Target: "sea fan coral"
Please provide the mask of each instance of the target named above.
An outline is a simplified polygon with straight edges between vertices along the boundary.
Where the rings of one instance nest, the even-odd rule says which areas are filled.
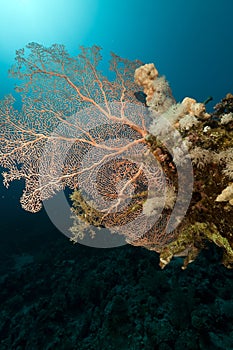
[[[131,239],[137,239],[148,231],[153,231],[153,244],[161,245],[172,239],[172,230],[166,230],[171,214],[171,201],[168,209],[166,198],[167,188],[176,186],[173,182],[175,166],[169,167],[165,173],[162,167],[162,162],[153,152],[153,146],[146,138],[149,134],[150,116],[146,107],[134,97],[138,89],[134,79],[134,73],[142,62],[123,59],[113,53],[109,69],[116,75],[112,82],[97,69],[101,59],[100,48],[96,46],[89,48],[81,48],[81,53],[75,58],[71,58],[62,46],[57,45],[47,48],[32,42],[27,47],[29,53],[24,50],[17,51],[16,66],[11,69],[11,74],[23,80],[17,90],[21,93],[23,104],[21,111],[15,111],[13,107],[14,99],[8,98],[2,101],[0,108],[2,126],[0,139],[1,143],[0,164],[8,170],[3,173],[5,186],[9,186],[10,182],[17,179],[25,179],[25,189],[20,201],[23,208],[31,212],[40,211],[43,202],[47,209],[45,201],[66,188],[77,191],[78,195],[72,196],[76,215],[90,224],[99,227],[106,227]],[[161,198],[161,203],[166,203],[165,207],[161,204],[156,216],[148,216],[142,211],[148,198]],[[157,71],[153,68],[149,75],[154,79]],[[73,229],[73,233],[78,231]]]
[[[43,202],[48,214],[47,200],[66,188],[71,190],[73,225],[67,234],[74,241],[84,241],[88,230],[90,237],[101,236],[103,229],[124,236],[124,242],[143,247],[160,253],[160,264],[163,268],[175,256],[185,256],[184,267],[193,260],[208,240],[223,248],[223,262],[227,268],[233,266],[232,213],[232,185],[228,180],[233,178],[233,126],[231,120],[233,95],[229,94],[218,104],[212,114],[206,113],[205,104],[188,97],[179,103],[175,102],[167,80],[160,75],[153,64],[143,65],[138,61],[130,61],[113,54],[109,67],[115,76],[112,81],[100,72],[98,65],[102,58],[99,47],[81,48],[80,54],[74,58],[70,57],[63,46],[57,45],[47,48],[32,42],[26,48],[16,52],[16,64],[11,70],[12,75],[22,80],[22,84],[17,87],[22,99],[22,110],[14,110],[14,100],[10,95],[0,102],[0,165],[5,168],[3,175],[4,184],[8,187],[12,180],[25,179],[25,189],[20,201],[23,208],[32,212],[40,210]],[[104,238],[100,246],[107,246]],[[55,217],[63,223],[65,218]],[[138,86],[142,87],[144,92],[138,90]],[[52,207],[53,216],[57,211]]]

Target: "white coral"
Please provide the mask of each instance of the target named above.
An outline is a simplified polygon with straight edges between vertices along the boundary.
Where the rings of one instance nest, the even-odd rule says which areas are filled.
[[[170,87],[164,76],[157,78],[153,83],[154,91],[152,96],[149,100],[147,97],[147,104],[150,108],[151,111],[153,111],[154,115],[160,115],[164,113],[166,111],[173,105],[175,101],[172,95]]]
[[[204,168],[205,166],[215,160],[215,153],[212,151],[207,150],[200,147],[196,147],[191,150],[190,151],[190,156],[192,160],[192,163],[198,167],[196,168]]]
[[[197,126],[200,122],[195,116],[187,114],[188,115],[186,115],[182,118],[181,118],[179,122],[179,126],[181,130],[182,131],[191,129],[193,126]]]
[[[216,159],[221,165],[225,166],[222,172],[223,172],[224,175],[231,179],[233,179],[233,148],[226,149],[228,150],[223,151],[216,155]]]
[[[228,113],[223,115],[222,114],[221,120],[221,124],[225,125],[233,121],[233,113]]]
[[[229,204],[233,206],[233,183],[232,183],[228,185],[221,193],[216,199],[217,202],[220,202],[229,201]]]

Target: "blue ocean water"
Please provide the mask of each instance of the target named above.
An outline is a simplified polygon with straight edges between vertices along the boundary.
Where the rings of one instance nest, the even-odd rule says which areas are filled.
[[[1,215],[0,252],[1,291],[0,296],[0,349],[149,349],[226,349],[233,350],[233,302],[232,297],[233,273],[217,262],[221,260],[221,251],[213,247],[203,252],[199,258],[184,271],[180,270],[181,262],[179,257],[162,272],[158,266],[159,259],[156,253],[141,248],[129,246],[107,250],[96,249],[73,244],[54,227],[44,210],[34,214],[24,211],[18,203],[24,187],[23,181],[15,181],[7,190],[0,180]],[[216,1],[152,0],[145,1],[117,0],[1,0],[0,5],[0,98],[12,93],[17,99],[17,93],[13,90],[18,81],[8,77],[8,70],[14,62],[16,50],[23,48],[30,42],[36,42],[48,47],[56,43],[64,45],[72,57],[79,53],[79,46],[99,45],[103,50],[102,70],[107,71],[111,51],[122,57],[132,60],[138,59],[145,63],[154,63],[161,74],[166,76],[176,100],[181,101],[186,95],[202,102],[211,95],[214,99],[206,105],[209,112],[228,92],[233,93],[233,28],[232,24],[233,4],[231,0]],[[15,106],[20,108],[19,99]]]

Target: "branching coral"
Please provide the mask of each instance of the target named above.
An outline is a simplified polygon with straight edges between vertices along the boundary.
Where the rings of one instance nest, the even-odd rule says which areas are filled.
[[[26,180],[26,187],[21,200],[22,207],[28,211],[35,212],[41,209],[42,201],[51,197],[66,186],[73,188],[77,187],[79,174],[90,171],[84,167],[81,171],[80,165],[86,149],[93,147],[95,149],[110,153],[104,157],[119,156],[123,152],[132,149],[134,145],[141,142],[145,144],[144,137],[147,132],[140,108],[137,111],[137,121],[133,120],[134,116],[131,103],[134,102],[134,108],[139,104],[133,94],[136,86],[131,78],[139,62],[130,62],[112,54],[111,68],[116,76],[114,83],[111,82],[97,70],[97,65],[101,59],[100,48],[94,45],[91,49],[81,48],[81,54],[76,58],[70,58],[63,46],[53,45],[50,49],[36,43],[32,43],[27,46],[29,54],[22,50],[17,51],[16,66],[11,69],[11,74],[22,79],[22,83],[17,89],[21,93],[23,104],[21,111],[15,111],[13,107],[14,100],[10,97],[5,98],[0,105],[1,130],[0,135],[0,164],[8,170],[3,173],[5,186],[9,186],[10,182],[20,178]],[[128,130],[128,143],[123,145],[115,145],[101,146],[104,138],[116,134]],[[112,101],[117,101],[114,106]],[[106,125],[105,131],[102,125]]]
[[[100,47],[81,48],[81,53],[75,58],[70,57],[63,46],[54,45],[48,49],[34,42],[26,46],[29,51],[19,50],[16,56],[16,66],[11,69],[11,74],[23,80],[17,90],[21,93],[23,104],[21,111],[13,111],[13,99],[5,99],[0,106],[0,114],[2,126],[0,137],[0,164],[7,169],[3,174],[5,186],[9,186],[10,182],[17,179],[25,179],[25,189],[20,201],[23,208],[31,212],[38,212],[47,200],[66,188],[77,191],[83,195],[71,197],[77,202],[78,215],[91,225],[109,228],[133,239],[152,229],[156,244],[161,245],[170,240],[172,236],[172,231],[166,231],[172,208],[160,207],[156,217],[148,216],[142,211],[147,198],[159,196],[166,203],[166,188],[174,187],[169,169],[173,171],[172,166],[164,173],[161,165],[162,160],[153,153],[152,146],[145,137],[149,135],[148,129],[150,120],[147,109],[135,97],[138,88],[134,80],[134,72],[142,63],[138,61],[130,61],[113,54],[110,64],[110,69],[115,76],[112,81],[97,69],[101,58]],[[79,232],[74,228],[70,231],[75,235]],[[153,71],[149,74],[154,78],[157,72]],[[83,222],[78,228],[85,229]]]

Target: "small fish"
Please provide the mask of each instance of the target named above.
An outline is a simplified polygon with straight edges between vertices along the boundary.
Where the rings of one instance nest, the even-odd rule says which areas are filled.
[[[210,97],[206,98],[205,102],[204,100],[203,102],[205,105],[209,102],[213,100],[213,97],[212,96],[208,96]]]
[[[134,95],[138,101],[139,101],[144,104],[145,104],[146,108],[147,107],[146,103],[146,99],[147,95],[142,91],[138,91],[134,93]]]

